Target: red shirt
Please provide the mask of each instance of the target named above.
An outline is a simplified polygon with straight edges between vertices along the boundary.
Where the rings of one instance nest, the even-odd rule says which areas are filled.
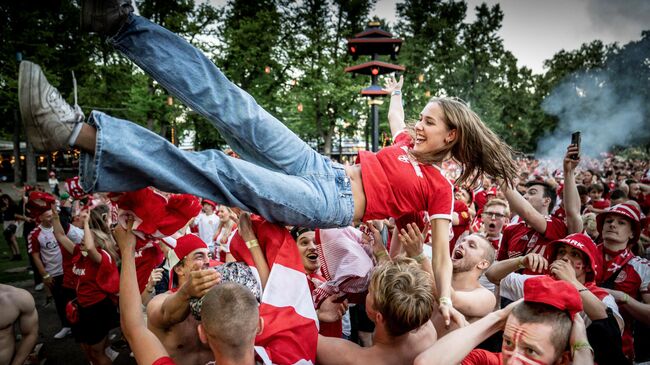
[[[608,261],[605,260],[605,249],[603,244],[599,244],[598,248],[604,263],[603,268],[604,273],[599,278],[598,284],[601,284],[617,271],[621,268],[616,262],[622,263],[621,260],[626,255],[632,255],[633,257],[623,265],[621,270],[614,281],[614,289],[621,291],[627,294],[631,297],[641,301],[641,295],[646,294],[650,291],[650,261],[633,255],[631,251],[627,249],[621,251],[619,256]],[[634,350],[632,329],[634,320],[627,310],[626,305],[620,305],[620,312],[625,322],[625,326],[622,337],[623,347],[623,351],[629,359],[634,359]]]
[[[542,255],[547,258],[546,245],[552,241],[563,238],[567,235],[566,223],[555,217],[546,217],[547,224],[546,231],[542,234],[527,225],[524,221],[508,225],[503,231],[503,235],[497,258],[499,261],[515,257],[523,256],[529,253],[537,253]]]
[[[361,164],[362,181],[366,197],[366,209],[362,220],[381,219],[392,217],[398,218],[407,213],[426,211],[431,219],[441,218],[451,220],[453,198],[452,185],[443,175],[438,166],[421,164],[411,158],[408,152],[413,145],[412,138],[403,130],[396,137],[393,145],[382,149],[376,153],[368,151],[360,151],[357,162]]]
[[[84,307],[87,307],[100,302],[107,297],[108,293],[102,290],[97,282],[97,278],[101,263],[95,263],[87,256],[82,256],[80,246],[75,246],[73,254],[73,272],[77,277],[77,296],[79,304]],[[99,249],[98,250],[102,256],[102,262],[105,260],[113,265],[117,272],[117,268],[106,251]]]
[[[453,236],[450,240],[450,252],[453,252],[454,247],[459,237],[466,231],[468,231],[470,222],[470,216],[469,211],[467,206],[464,202],[459,200],[455,200],[453,205],[454,209],[453,211],[458,214],[459,224],[452,226]]]
[[[66,250],[61,244],[60,249],[62,254],[63,264],[63,268],[64,276],[62,286],[69,289],[75,289],[77,284],[77,278],[72,271],[73,263],[72,264],[73,255]],[[66,236],[76,245],[80,244],[83,238],[84,232],[83,230],[73,225],[69,225],[67,233],[66,231]]]
[[[63,261],[62,250],[54,235],[52,227],[46,228],[39,225],[28,236],[28,254],[38,253],[44,267],[45,271],[53,277],[63,275]]]
[[[148,240],[144,242],[139,239],[136,245],[135,257],[136,273],[139,289],[141,293],[143,292],[151,274],[152,270],[159,266],[164,259],[164,254],[155,240]]]
[[[474,349],[465,357],[461,363],[461,365],[500,365],[502,361],[502,353],[493,353],[485,350],[479,349]]]

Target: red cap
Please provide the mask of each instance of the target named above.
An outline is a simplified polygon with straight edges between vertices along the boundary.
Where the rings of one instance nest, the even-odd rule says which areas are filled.
[[[634,236],[629,242],[628,240],[628,245],[635,244],[638,240],[640,236],[641,228],[640,218],[641,216],[639,211],[635,206],[630,204],[622,203],[609,208],[604,212],[598,214],[596,218],[597,222],[597,228],[600,236],[602,236],[602,231],[605,218],[609,215],[614,214],[624,217],[631,221],[632,229]]]
[[[549,253],[548,257],[554,261],[560,244],[565,244],[573,247],[583,252],[586,257],[588,262],[586,263],[592,270],[586,274],[586,282],[590,282],[595,281],[600,266],[600,261],[597,246],[589,236],[581,233],[574,233],[562,239],[556,240],[552,242],[548,245]]]
[[[55,203],[56,200],[53,195],[44,192],[34,191],[29,194],[27,206],[30,212],[32,218],[38,219],[42,214],[51,209],[51,204]]]
[[[530,303],[541,303],[551,306],[568,313],[572,320],[575,314],[583,310],[582,301],[579,293],[575,287],[565,281],[552,279],[550,276],[545,275],[543,276],[538,276],[527,279],[524,283],[524,301]]]
[[[177,239],[175,248],[171,251],[169,260],[169,264],[172,269],[175,266],[184,258],[189,254],[194,251],[198,249],[208,249],[206,243],[197,236],[193,234],[187,234]]]
[[[207,204],[213,207],[214,208],[216,208],[216,203],[208,199],[203,199],[201,203],[202,204]]]

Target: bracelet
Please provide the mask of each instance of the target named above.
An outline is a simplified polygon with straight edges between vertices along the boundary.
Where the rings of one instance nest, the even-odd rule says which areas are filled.
[[[421,264],[424,260],[426,258],[423,251],[421,253],[414,257],[411,257],[419,264]]]
[[[622,299],[621,301],[622,303],[627,304],[629,299],[629,295],[626,293],[624,293],[623,301]]]
[[[589,349],[593,359],[594,354],[594,350],[593,349],[588,342],[584,341],[578,341],[578,342],[572,345],[572,357],[574,356],[576,351],[579,351],[585,349]]]
[[[257,239],[252,239],[254,240],[246,241],[245,243],[247,247],[248,248],[250,249],[254,247],[259,247],[259,243]]]
[[[447,297],[440,297],[438,301],[439,303],[439,305],[447,305],[451,307],[453,306],[451,298]]]
[[[47,279],[51,277],[52,276],[48,273],[47,273],[41,277],[43,278],[41,279]]]
[[[155,287],[151,287],[151,289],[148,289],[148,291],[150,294],[155,293]]]
[[[392,90],[391,96],[400,95],[401,95],[401,90],[394,90],[393,92]]]
[[[589,291],[589,289],[587,288],[581,288],[583,289],[579,289],[578,292],[580,293],[585,291]]]
[[[375,256],[378,260],[382,258],[383,257],[388,256],[387,252],[385,251],[381,251],[377,253],[375,253]]]

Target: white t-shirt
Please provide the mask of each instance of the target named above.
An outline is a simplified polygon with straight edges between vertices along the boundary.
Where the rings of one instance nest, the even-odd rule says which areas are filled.
[[[208,246],[211,252],[214,248],[214,243],[212,240],[219,224],[220,220],[216,214],[207,215],[202,212],[195,218],[194,224],[198,227],[198,235]]]
[[[524,282],[529,278],[536,276],[537,275],[526,275],[515,273],[511,273],[503,279],[500,284],[500,295],[510,300],[515,301],[523,297],[524,293]],[[611,308],[614,315],[622,322],[623,320],[613,295],[608,295],[601,300],[607,307]],[[590,326],[591,321],[584,312],[580,312],[585,322],[585,326]]]

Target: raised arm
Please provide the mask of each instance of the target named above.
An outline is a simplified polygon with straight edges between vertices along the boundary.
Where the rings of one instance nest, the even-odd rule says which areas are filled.
[[[259,245],[256,235],[252,228],[252,224],[249,213],[243,212],[239,217],[240,223],[238,232],[248,247],[260,277],[262,288],[265,288],[270,272],[269,266],[264,253]]]
[[[518,214],[527,224],[538,232],[542,234],[546,233],[547,223],[546,218],[540,213],[520,194],[516,191],[512,189],[507,184],[503,183],[501,188],[512,210]]]
[[[75,245],[67,236],[61,224],[59,215],[56,208],[55,203],[52,206],[52,220],[54,235],[57,240],[64,248],[68,253],[73,254]]]
[[[567,150],[563,163],[564,173],[564,181],[563,198],[564,208],[566,212],[567,234],[578,233],[583,231],[583,224],[580,212],[580,199],[575,180],[575,170],[580,161],[578,147],[574,145],[570,145]],[[578,155],[578,159],[573,159],[572,157]]]
[[[19,322],[22,339],[17,346],[11,365],[22,365],[30,354],[38,339],[39,324],[38,319],[38,315],[32,295],[28,292],[21,289],[16,289],[16,304],[20,312]]]
[[[129,344],[138,364],[148,365],[163,357],[169,356],[159,339],[146,327],[141,309],[142,303],[137,282],[135,263],[135,237],[132,233],[133,219],[131,218],[128,222],[126,231],[119,224],[115,230],[114,235],[120,249],[122,259],[120,281],[119,303],[120,309],[120,318],[122,331]]]
[[[525,268],[540,274],[547,270],[548,266],[548,262],[542,255],[534,253],[530,253],[524,256],[515,257],[510,259],[494,262],[486,272],[485,274],[489,281],[498,285],[502,279],[506,277],[507,275],[520,269]]]
[[[399,82],[393,76],[386,80],[384,90],[390,93],[390,101],[388,115],[388,119],[392,137],[393,139],[402,131],[406,128],[402,99],[401,91],[403,83],[403,76],[400,76]]]
[[[417,357],[414,363],[416,365],[455,364],[460,364],[465,357],[478,345],[486,339],[504,327],[506,321],[509,314],[514,306],[519,304],[522,300],[520,300],[509,305],[504,309],[491,313],[470,325],[453,331],[441,338],[425,351]]]

